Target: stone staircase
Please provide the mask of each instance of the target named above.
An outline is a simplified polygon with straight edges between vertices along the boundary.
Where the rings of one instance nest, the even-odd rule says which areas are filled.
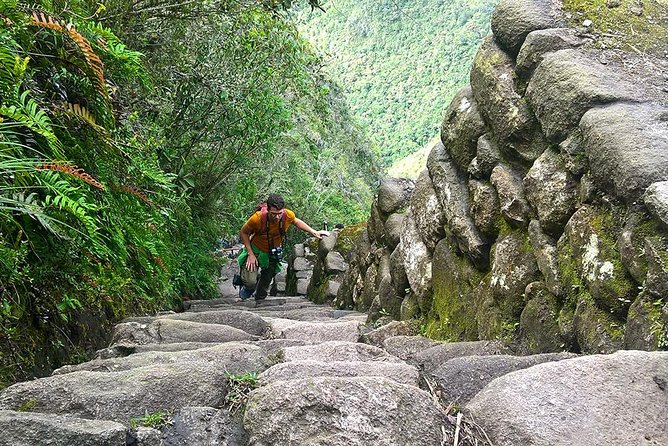
[[[381,445],[492,445],[482,427],[490,430],[495,444],[573,445],[578,444],[666,444],[668,355],[664,353],[632,352],[576,358],[571,354],[548,354],[523,357],[511,356],[499,341],[440,343],[412,334],[408,323],[395,321],[367,327],[365,314],[314,304],[300,297],[272,297],[260,303],[238,301],[227,277],[221,284],[221,299],[191,302],[185,313],[133,318],[116,326],[111,346],[99,352],[96,360],[60,368],[49,377],[13,385],[0,393],[0,445],[158,446]],[[566,434],[574,428],[568,414],[600,413],[615,406],[615,429],[605,427],[606,419],[580,420],[583,437],[575,441]],[[522,375],[531,372],[529,382],[547,390],[550,407],[559,409],[562,401],[569,401],[560,422],[542,417],[538,407],[546,401],[536,389],[525,395],[527,384]],[[601,386],[616,389],[606,406],[592,399],[601,394]],[[586,373],[606,378],[593,385],[582,376]],[[561,387],[550,387],[550,381],[562,380]],[[457,408],[471,408],[463,417]],[[536,407],[524,407],[520,401],[528,401]],[[558,377],[553,376],[555,365],[560,367]],[[515,418],[505,419],[504,413],[513,413]],[[591,441],[601,435],[606,442]],[[641,437],[643,442],[627,442]],[[589,361],[583,370],[581,360]]]

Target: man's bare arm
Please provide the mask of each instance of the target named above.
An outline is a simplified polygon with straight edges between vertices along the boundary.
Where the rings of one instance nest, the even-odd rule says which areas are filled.
[[[299,229],[310,234],[315,237],[321,240],[322,236],[325,236],[329,235],[329,232],[325,231],[316,231],[310,227],[307,223],[298,218],[296,218],[294,222],[295,226]]]

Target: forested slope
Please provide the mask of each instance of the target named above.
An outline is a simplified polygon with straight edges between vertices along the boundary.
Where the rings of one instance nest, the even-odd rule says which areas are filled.
[[[422,148],[437,133],[442,111],[460,87],[467,83],[471,60],[483,37],[489,33],[489,19],[496,0],[456,0],[447,2],[430,0],[393,0],[367,1],[339,0],[322,3],[327,14],[312,12],[306,8],[299,13],[300,30],[325,56],[327,72],[342,85],[355,117],[368,128],[372,139],[378,146],[387,165]]]
[[[236,232],[256,203],[270,191],[281,193],[302,218],[314,225],[322,219],[354,221],[366,212],[378,174],[377,159],[363,133],[351,123],[335,86],[319,73],[321,63],[275,3],[146,1],[111,0],[107,2],[43,0],[31,3],[8,0],[0,2],[0,387],[15,380],[41,374],[75,356],[82,357],[105,341],[109,325],[125,316],[178,306],[182,299],[214,296],[219,259],[213,255],[217,238]]]

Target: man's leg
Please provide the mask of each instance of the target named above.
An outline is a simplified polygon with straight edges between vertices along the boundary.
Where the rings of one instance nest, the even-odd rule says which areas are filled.
[[[257,285],[258,272],[257,268],[255,271],[250,271],[246,268],[245,263],[240,267],[240,274],[243,284],[240,288],[239,293],[239,297],[243,300],[250,298]]]
[[[272,280],[276,273],[277,260],[271,258],[269,264],[267,268],[262,268],[258,282],[255,291],[255,300],[261,300],[266,298],[268,293],[269,288],[271,284]]]

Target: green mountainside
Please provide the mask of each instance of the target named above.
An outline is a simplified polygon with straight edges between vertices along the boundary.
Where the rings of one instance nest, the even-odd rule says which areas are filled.
[[[496,0],[456,0],[445,2],[430,0],[380,0],[376,2],[364,1],[341,0],[322,3],[326,13],[305,8],[298,13],[299,29],[325,57],[326,69],[333,79],[341,84],[355,118],[367,128],[373,141],[379,148],[385,164],[389,166],[395,161],[422,148],[437,133],[443,111],[458,89],[467,83],[471,61],[483,37],[489,33],[489,22]]]

